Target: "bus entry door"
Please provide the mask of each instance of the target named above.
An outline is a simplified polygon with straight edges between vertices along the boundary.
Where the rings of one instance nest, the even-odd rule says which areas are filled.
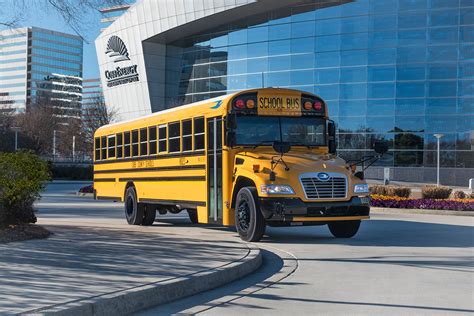
[[[207,167],[208,201],[207,206],[208,204],[209,223],[217,223],[222,224],[222,117],[207,118]]]

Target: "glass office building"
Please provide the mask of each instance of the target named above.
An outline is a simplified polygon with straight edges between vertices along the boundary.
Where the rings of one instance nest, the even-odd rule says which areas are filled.
[[[391,179],[424,182],[436,182],[437,143],[434,134],[443,134],[440,143],[441,183],[467,185],[469,178],[474,178],[474,0],[249,0],[233,1],[212,0],[164,1],[142,0],[133,5],[100,34],[96,41],[102,83],[106,104],[115,108],[122,119],[141,116],[164,109],[245,89],[264,87],[286,87],[316,93],[327,101],[331,118],[336,121],[338,134],[338,154],[347,159],[355,159],[370,153],[374,140],[386,140],[390,147],[389,153],[366,173],[369,177],[382,178],[385,167],[390,167]],[[110,80],[104,75],[118,67],[137,67],[137,81],[107,86]],[[119,61],[108,53],[108,42],[119,37],[126,56]]]
[[[82,92],[82,68],[83,46],[82,39],[77,36],[34,27],[0,31],[0,96],[2,96],[0,106],[4,108],[11,107],[18,112],[23,112],[29,106],[39,102],[45,102],[59,109],[63,117],[80,117]]]
[[[368,153],[374,140],[383,139],[390,143],[391,153],[376,164],[384,166],[436,166],[436,139],[434,133],[445,134],[441,141],[441,166],[446,167],[474,168],[474,156],[472,145],[474,118],[474,2],[466,0],[457,1],[435,0],[358,0],[327,7],[315,4],[280,9],[246,19],[243,24],[233,23],[179,40],[169,45],[167,54],[168,62],[167,83],[177,80],[176,65],[180,65],[178,96],[175,84],[167,88],[167,100],[171,103],[188,103],[244,89],[263,87],[288,87],[318,94],[328,102],[331,118],[337,122],[339,153],[350,160]]]

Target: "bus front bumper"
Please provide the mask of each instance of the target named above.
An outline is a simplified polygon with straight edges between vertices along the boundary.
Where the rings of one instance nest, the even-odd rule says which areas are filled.
[[[260,208],[265,219],[269,222],[326,222],[338,220],[356,220],[369,218],[370,207],[369,204],[369,197],[354,197],[347,201],[323,202],[304,202],[298,198],[259,198]]]

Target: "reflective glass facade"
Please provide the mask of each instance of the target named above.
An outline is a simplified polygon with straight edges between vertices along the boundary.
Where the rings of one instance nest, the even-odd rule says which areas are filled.
[[[26,107],[37,102],[44,100],[55,107],[61,109],[61,115],[80,118],[81,112],[82,82],[82,60],[83,50],[82,41],[78,36],[32,27],[13,30],[2,31],[0,35],[0,87],[1,107],[12,107],[19,112],[25,111]]]
[[[322,3],[290,7],[251,18],[171,43],[167,45],[166,99],[168,104],[179,104],[197,101],[243,89],[265,87],[288,87],[318,94],[327,101],[331,118],[337,122],[339,154],[348,159],[354,159],[369,152],[374,139],[384,139],[390,143],[391,153],[376,164],[383,166],[411,167],[436,165],[436,140],[433,133],[445,134],[441,141],[441,167],[474,168],[474,2],[469,0],[357,0],[330,6]]]

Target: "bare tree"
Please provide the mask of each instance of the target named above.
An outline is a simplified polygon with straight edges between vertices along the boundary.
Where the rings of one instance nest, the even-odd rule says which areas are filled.
[[[52,152],[53,139],[54,131],[60,129],[60,122],[57,110],[45,102],[39,102],[27,108],[27,111],[16,116],[16,124],[21,128],[20,132],[23,137],[25,137],[23,146],[21,147],[34,150],[37,154],[44,155],[50,155]]]
[[[8,152],[14,150],[14,132],[12,128],[14,124],[14,116],[15,110],[12,108],[4,108],[0,108],[0,152],[3,151]]]
[[[49,14],[53,10],[59,14],[68,26],[72,28],[76,34],[84,38],[83,31],[88,27],[89,23],[84,23],[86,14],[91,11],[97,11],[104,7],[126,4],[130,2],[130,0],[14,0],[7,3],[0,1],[0,5],[5,4],[0,7],[0,25],[1,25],[11,28],[18,26],[25,16],[25,12],[41,12]]]
[[[98,97],[89,105],[83,109],[82,128],[82,134],[84,138],[84,145],[85,151],[92,155],[94,134],[97,129],[102,126],[109,124],[114,121],[117,117],[117,112],[115,109],[107,107],[102,97]]]

